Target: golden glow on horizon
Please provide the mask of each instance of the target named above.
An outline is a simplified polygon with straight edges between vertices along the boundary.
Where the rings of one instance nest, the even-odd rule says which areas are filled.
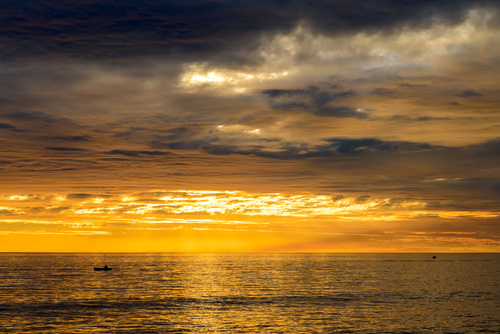
[[[66,201],[72,201],[70,206],[67,202],[63,208],[56,205],[61,196],[51,196],[41,200],[45,206],[45,212],[56,211],[58,210],[66,215],[90,215],[113,214],[142,215],[158,213],[163,214],[206,214],[210,215],[219,214],[253,216],[306,217],[347,215],[345,214],[364,213],[369,211],[387,208],[394,209],[414,210],[424,208],[426,203],[415,201],[407,201],[403,200],[395,202],[390,199],[358,199],[354,197],[335,199],[330,196],[307,194],[293,195],[276,193],[272,194],[254,194],[237,191],[183,191],[162,191],[153,193],[149,196],[127,195],[119,196],[86,198],[82,200],[70,199],[66,195]],[[26,206],[18,204],[29,202],[29,198],[24,195],[18,196],[3,197],[3,203],[15,202],[15,206],[2,206],[2,210],[22,215],[29,215],[29,211]]]
[[[459,231],[433,235],[401,231],[400,223],[434,219],[492,219],[500,216],[498,212],[438,210],[429,210],[426,203],[412,200],[380,198],[331,196],[310,194],[250,193],[239,191],[154,191],[141,193],[116,195],[63,194],[45,195],[7,195],[0,197],[1,236],[24,238],[30,235],[53,237],[60,236],[90,238],[99,244],[98,250],[134,251],[134,247],[123,244],[123,238],[151,240],[151,251],[260,251],[291,250],[298,244],[306,243],[310,246],[300,246],[299,250],[317,251],[332,250],[332,241],[336,251],[343,248],[353,251],[363,249],[355,242],[360,238],[382,242],[389,237],[396,244],[410,240],[415,247],[430,247],[433,241],[481,247],[497,247],[499,242]],[[172,238],[180,238],[185,241],[173,243]],[[230,234],[233,242],[224,241]],[[12,243],[7,249],[17,249]],[[64,206],[58,205],[64,197]],[[80,244],[78,251],[86,250]],[[170,240],[166,245],[160,240]],[[205,241],[210,238],[210,247]],[[383,250],[394,249],[386,246]]]
[[[275,193],[271,194],[255,194],[238,191],[157,191],[139,194],[101,197],[97,196],[89,199],[70,198],[59,195],[52,196],[34,195],[14,195],[1,197],[0,213],[4,215],[31,217],[50,214],[68,217],[76,215],[163,215],[168,214],[173,215],[196,214],[212,215],[296,217],[306,218],[317,217],[333,217],[337,219],[356,220],[398,220],[433,215],[448,219],[462,217],[489,218],[499,217],[499,213],[479,211],[425,210],[426,203],[412,200],[403,200],[345,197],[334,198],[326,195],[302,194],[296,195]],[[65,198],[64,208],[57,205],[61,199]],[[34,203],[42,205],[33,210]],[[397,212],[387,215],[386,211]]]

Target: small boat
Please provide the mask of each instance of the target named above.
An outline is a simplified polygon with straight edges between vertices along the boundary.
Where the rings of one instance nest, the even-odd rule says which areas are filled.
[[[94,271],[108,271],[113,269],[111,268],[109,268],[106,264],[105,266],[101,268],[102,267],[94,267]]]
[[[433,259],[436,259],[438,257],[434,256],[433,255]]]

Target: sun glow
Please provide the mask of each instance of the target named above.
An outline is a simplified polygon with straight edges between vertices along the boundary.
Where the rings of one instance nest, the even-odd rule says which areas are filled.
[[[290,73],[288,71],[270,72],[263,71],[250,74],[250,73],[224,69],[218,69],[210,67],[206,64],[201,64],[195,63],[186,67],[184,72],[179,79],[181,87],[188,88],[213,88],[232,87],[232,92],[245,92],[247,88],[243,86],[253,82],[258,82],[274,80],[285,77]]]
[[[321,195],[308,193],[295,194],[277,193],[251,193],[240,191],[199,191],[185,190],[167,191],[161,190],[140,193],[109,195],[95,194],[13,195],[3,196],[0,200],[0,236],[9,236],[13,240],[27,240],[33,235],[41,239],[35,243],[51,250],[46,239],[65,236],[69,238],[90,238],[99,246],[93,250],[134,251],[135,248],[123,244],[124,240],[150,240],[150,250],[165,251],[249,251],[287,249],[289,244],[304,242],[316,245],[312,249],[324,250],[330,247],[324,238],[339,238],[350,244],[361,235],[382,240],[390,234],[393,241],[415,239],[413,235],[401,234],[397,229],[388,234],[396,226],[404,222],[439,219],[495,219],[500,215],[495,212],[429,210],[426,203],[408,199],[375,198],[368,196]],[[89,250],[82,243],[69,246],[63,243],[64,249],[83,251]],[[420,240],[428,243],[433,237],[450,238],[454,236],[436,234]],[[462,237],[464,243],[473,244],[475,236]],[[205,243],[206,237],[210,239],[210,247]],[[62,206],[61,198],[66,198]],[[227,238],[234,239],[229,244]],[[160,240],[170,240],[168,244]]]
[[[43,196],[34,197],[29,201],[25,195],[4,196],[1,202],[0,213],[4,215],[13,215],[29,217],[36,217],[42,215],[56,215],[68,217],[75,215],[99,216],[120,215],[154,215],[149,219],[155,219],[156,215],[186,215],[201,214],[208,215],[251,216],[298,217],[302,218],[321,217],[336,217],[336,219],[365,219],[358,216],[362,215],[373,220],[385,217],[404,219],[432,215],[450,219],[457,217],[477,217],[488,218],[499,217],[497,212],[426,210],[427,203],[411,200],[384,198],[352,197],[305,194],[284,194],[278,193],[258,194],[239,191],[158,191],[147,193],[128,195],[86,198],[82,199],[77,198],[67,199],[63,207],[58,205],[60,195],[43,197]],[[387,211],[397,212],[391,215],[382,215]],[[37,202],[39,206],[35,211],[33,207]],[[18,200],[23,197],[23,201]]]

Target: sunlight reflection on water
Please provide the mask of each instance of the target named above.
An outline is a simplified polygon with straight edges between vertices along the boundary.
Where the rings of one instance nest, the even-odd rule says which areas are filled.
[[[0,254],[0,332],[53,333],[124,333],[128,332],[171,333],[330,333],[334,332],[359,333],[442,332],[455,333],[500,332],[499,301],[500,254],[439,254],[436,261],[428,254],[105,254]],[[114,269],[108,272],[94,272],[93,267],[106,264]]]

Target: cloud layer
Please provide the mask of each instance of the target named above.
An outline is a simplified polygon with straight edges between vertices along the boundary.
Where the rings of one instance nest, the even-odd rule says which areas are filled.
[[[298,214],[294,223],[307,240],[307,224],[317,222],[315,233],[341,233],[345,225],[353,226],[349,233],[367,233],[374,230],[411,235],[430,245],[449,232],[473,233],[486,244],[484,232],[497,241],[500,233],[494,222],[500,193],[500,117],[499,110],[500,44],[499,5],[497,1],[356,1],[260,1],[249,3],[238,1],[129,1],[125,3],[85,1],[71,2],[45,0],[37,1],[3,1],[0,16],[0,193],[5,199],[17,196],[36,196],[48,199],[32,206],[4,204],[0,212],[0,220],[23,219],[50,222],[72,221],[79,204],[55,205],[53,199],[63,197],[71,202],[103,198],[103,211],[87,219],[101,222],[109,212],[120,215],[130,208],[112,201],[157,189],[164,191],[193,191],[240,192],[254,196],[278,193],[288,196],[320,196],[348,198],[352,206],[378,202],[368,216],[379,228],[353,213],[342,218],[342,223],[310,213],[310,221]],[[404,216],[388,212],[405,202],[427,203],[422,207],[408,209]],[[299,242],[292,238],[276,247],[284,249]],[[465,243],[446,244],[449,249],[466,249]],[[315,248],[336,249],[327,240]],[[154,219],[166,213],[159,209],[149,212]],[[234,217],[222,217],[216,221],[239,220]],[[292,210],[303,211],[307,204],[298,205]],[[103,229],[104,234],[114,236],[118,232]],[[173,220],[180,213],[167,210]],[[411,219],[413,228],[403,227]],[[265,224],[254,231],[266,231]],[[327,204],[333,211],[337,202]]]

